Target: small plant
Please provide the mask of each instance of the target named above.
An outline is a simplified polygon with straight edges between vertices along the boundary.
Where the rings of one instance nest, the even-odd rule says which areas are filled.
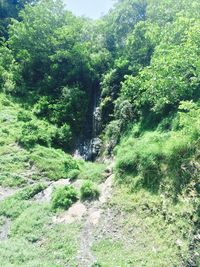
[[[83,200],[90,199],[88,200],[98,199],[100,194],[99,190],[98,189],[92,181],[88,180],[84,182],[80,190],[81,195],[81,199]]]
[[[28,122],[32,120],[32,118],[31,113],[25,110],[20,110],[18,113],[17,117],[18,121]]]
[[[90,267],[100,267],[103,266],[99,263],[95,263]]]
[[[78,193],[76,189],[72,186],[63,186],[65,187],[60,187],[55,190],[53,194],[52,201],[52,208],[55,210],[60,208],[63,209],[67,209],[74,203],[78,200]]]
[[[65,150],[65,151],[69,151],[70,150],[70,146],[72,139],[72,133],[69,125],[65,124],[64,125],[56,130],[55,135],[52,139],[52,142],[55,147],[61,148]]]
[[[69,179],[72,181],[78,178],[78,177],[80,173],[81,172],[77,169],[74,169],[70,171],[68,175]]]
[[[103,163],[91,162],[79,161],[79,165],[80,173],[79,178],[83,180],[89,180],[96,183],[100,183],[104,181],[105,179],[104,172],[105,174],[106,165],[102,164]]]

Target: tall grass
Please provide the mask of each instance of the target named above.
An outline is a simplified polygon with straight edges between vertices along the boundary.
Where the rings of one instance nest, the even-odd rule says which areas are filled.
[[[131,132],[128,137],[129,138],[124,139],[118,147],[116,155],[116,174],[118,181],[131,184],[134,189],[136,189],[140,186],[156,192],[167,184],[172,194],[176,197],[185,188],[194,177],[195,169],[191,167],[191,162],[198,161],[197,156],[199,146],[200,148],[199,137],[199,127],[200,123],[199,114],[199,109],[193,105],[191,106],[186,102],[180,106],[185,110],[181,109],[176,118],[176,124],[178,121],[178,127],[175,129],[167,132],[159,131],[160,127],[155,131],[145,133],[137,138]]]

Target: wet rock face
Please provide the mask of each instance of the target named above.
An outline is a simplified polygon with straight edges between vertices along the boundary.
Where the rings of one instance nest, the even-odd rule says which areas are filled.
[[[101,149],[102,143],[101,139],[98,137],[101,131],[102,118],[101,109],[99,106],[100,95],[99,94],[98,88],[96,88],[96,89],[93,96],[93,100],[91,104],[91,110],[90,108],[91,114],[90,113],[91,119],[92,120],[88,119],[87,122],[88,128],[90,129],[89,134],[86,134],[80,138],[80,141],[74,153],[75,158],[81,158],[85,160],[92,161],[94,161],[99,154]]]
[[[91,149],[90,147],[91,153],[91,160],[93,160],[99,155],[102,144],[102,142],[100,138],[93,138],[91,141],[91,145],[90,143]]]
[[[102,140],[99,138],[93,138],[93,139],[86,141],[85,141],[83,145],[79,146],[78,150],[75,151],[74,156],[77,158],[83,158],[84,160],[93,161],[94,161],[99,154],[101,149],[102,144]]]

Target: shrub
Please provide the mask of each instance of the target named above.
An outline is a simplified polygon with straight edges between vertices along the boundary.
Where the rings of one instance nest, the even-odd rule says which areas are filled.
[[[32,117],[30,112],[24,110],[20,110],[18,113],[17,117],[18,121],[28,122],[31,121]]]
[[[106,128],[105,137],[107,142],[106,143],[106,151],[109,155],[113,153],[112,152],[114,148],[119,142],[121,134],[121,125],[120,120],[114,120],[108,124]]]
[[[10,49],[7,48],[5,43],[3,43],[2,45],[1,43],[0,52],[1,55],[0,60],[0,88],[1,92],[2,90],[9,93],[15,90],[16,84],[20,79],[19,70],[19,66],[14,59],[14,58]]]
[[[130,138],[122,143],[117,152],[117,159],[116,164],[117,176],[120,181],[122,181],[127,177],[125,176],[131,174],[135,177],[140,176],[143,180],[142,182],[144,186],[157,188],[159,185],[159,180],[161,179],[159,162],[162,157],[162,147],[163,141],[167,136],[160,134],[156,132],[151,132],[139,138],[134,138],[130,136]]]
[[[81,195],[81,199],[84,200],[88,199],[89,200],[98,199],[100,194],[99,190],[98,189],[92,181],[88,180],[86,181],[85,181],[81,187],[80,191]]]
[[[53,136],[55,135],[56,127],[53,126],[44,121],[35,120],[31,120],[31,121],[25,123],[22,128],[21,134],[19,138],[19,143],[25,147],[27,148],[31,148],[37,144],[46,146],[50,146],[52,141]]]
[[[56,148],[60,148],[66,151],[69,151],[71,146],[72,137],[72,133],[69,125],[65,124],[62,127],[58,128],[55,126],[43,120],[33,119],[32,120],[31,115],[29,112],[25,111],[20,111],[18,114],[18,120],[20,120],[24,122],[23,126],[22,127],[21,134],[18,139],[20,144],[24,147],[27,148],[31,148],[35,146],[37,144],[49,147],[49,146],[53,146]]]
[[[63,126],[57,129],[54,136],[52,141],[54,146],[60,148],[61,148],[65,151],[69,151],[71,146],[72,136],[72,134],[70,126],[66,124],[63,125]]]
[[[60,209],[58,208],[64,209],[68,209],[71,205],[77,201],[78,197],[78,193],[74,187],[70,186],[66,186],[64,187],[60,187],[56,189],[53,193],[52,200],[52,208],[55,209]]]
[[[37,117],[42,118],[49,118],[50,111],[51,111],[50,107],[51,107],[48,97],[44,96],[42,98],[41,96],[39,100],[34,106],[33,112]]]

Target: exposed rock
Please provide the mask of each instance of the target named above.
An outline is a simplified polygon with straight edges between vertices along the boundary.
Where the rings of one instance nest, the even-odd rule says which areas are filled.
[[[55,182],[52,182],[46,189],[39,193],[34,197],[34,199],[39,201],[42,202],[49,202],[51,201],[52,193],[54,189],[54,188],[62,186],[66,186],[71,184],[69,180],[70,179],[62,179]]]
[[[53,220],[54,223],[61,223],[70,224],[74,222],[75,221],[81,221],[84,215],[86,214],[87,210],[86,206],[82,203],[78,202],[76,203],[66,211],[63,213],[59,215],[54,217]]]

